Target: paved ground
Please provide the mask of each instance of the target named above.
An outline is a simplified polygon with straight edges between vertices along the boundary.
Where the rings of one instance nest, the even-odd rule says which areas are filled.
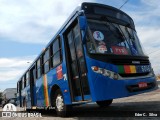
[[[146,113],[143,115],[148,115],[152,113],[154,113],[151,115],[156,115],[158,110],[159,112],[158,116],[159,115],[160,116],[160,89],[156,90],[156,91],[138,95],[125,98],[122,98],[114,100],[113,104],[107,108],[100,108],[95,104],[91,104],[74,107],[73,110],[72,114],[68,118],[64,118],[56,117],[56,114],[53,112],[45,112],[42,116],[42,118],[4,118],[2,119],[8,120],[16,120],[21,119],[28,120],[32,119],[41,120],[66,119],[68,120],[73,119],[107,119],[103,116],[112,116],[106,118],[109,119],[122,119],[120,120],[128,119],[126,120],[135,119],[144,119],[142,120],[151,119],[149,120],[156,119],[160,119],[160,117],[138,117],[118,117],[116,116],[121,116],[129,114],[129,115],[133,116],[137,113],[138,116],[140,112],[141,113]],[[0,118],[1,119],[3,118]]]

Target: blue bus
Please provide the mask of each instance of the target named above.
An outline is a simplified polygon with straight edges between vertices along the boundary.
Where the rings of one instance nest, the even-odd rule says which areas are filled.
[[[145,55],[136,32],[134,23],[131,17],[119,9],[107,5],[83,2],[80,6],[76,8],[64,24],[45,48],[21,77],[17,83],[17,97],[19,106],[29,109],[54,108],[59,116],[65,116],[73,105],[77,105],[91,102],[95,102],[102,107],[108,106],[112,103],[113,99],[125,97],[142,93],[158,89],[155,76],[148,56]]]

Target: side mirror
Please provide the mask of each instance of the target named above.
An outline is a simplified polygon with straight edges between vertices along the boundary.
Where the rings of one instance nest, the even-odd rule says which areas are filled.
[[[78,20],[79,22],[80,29],[82,33],[82,43],[84,44],[86,42],[86,38],[87,26],[87,20],[85,16],[79,16]]]

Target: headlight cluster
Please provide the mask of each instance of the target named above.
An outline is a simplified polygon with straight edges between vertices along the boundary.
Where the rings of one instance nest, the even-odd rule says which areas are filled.
[[[94,72],[101,74],[112,79],[118,80],[119,79],[119,75],[116,73],[109,70],[108,70],[101,68],[100,68],[96,66],[93,66],[91,67]]]

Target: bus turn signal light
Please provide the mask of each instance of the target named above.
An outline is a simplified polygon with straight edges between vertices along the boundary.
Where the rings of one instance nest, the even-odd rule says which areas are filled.
[[[92,69],[94,71],[98,71],[100,69],[96,66],[93,66]]]
[[[118,80],[119,79],[119,75],[116,73],[112,71],[106,69],[100,68],[97,67],[97,66],[93,66],[91,67],[93,71],[99,74],[103,74],[101,75],[108,77],[112,79]]]
[[[65,93],[69,91],[65,90],[64,90]]]

